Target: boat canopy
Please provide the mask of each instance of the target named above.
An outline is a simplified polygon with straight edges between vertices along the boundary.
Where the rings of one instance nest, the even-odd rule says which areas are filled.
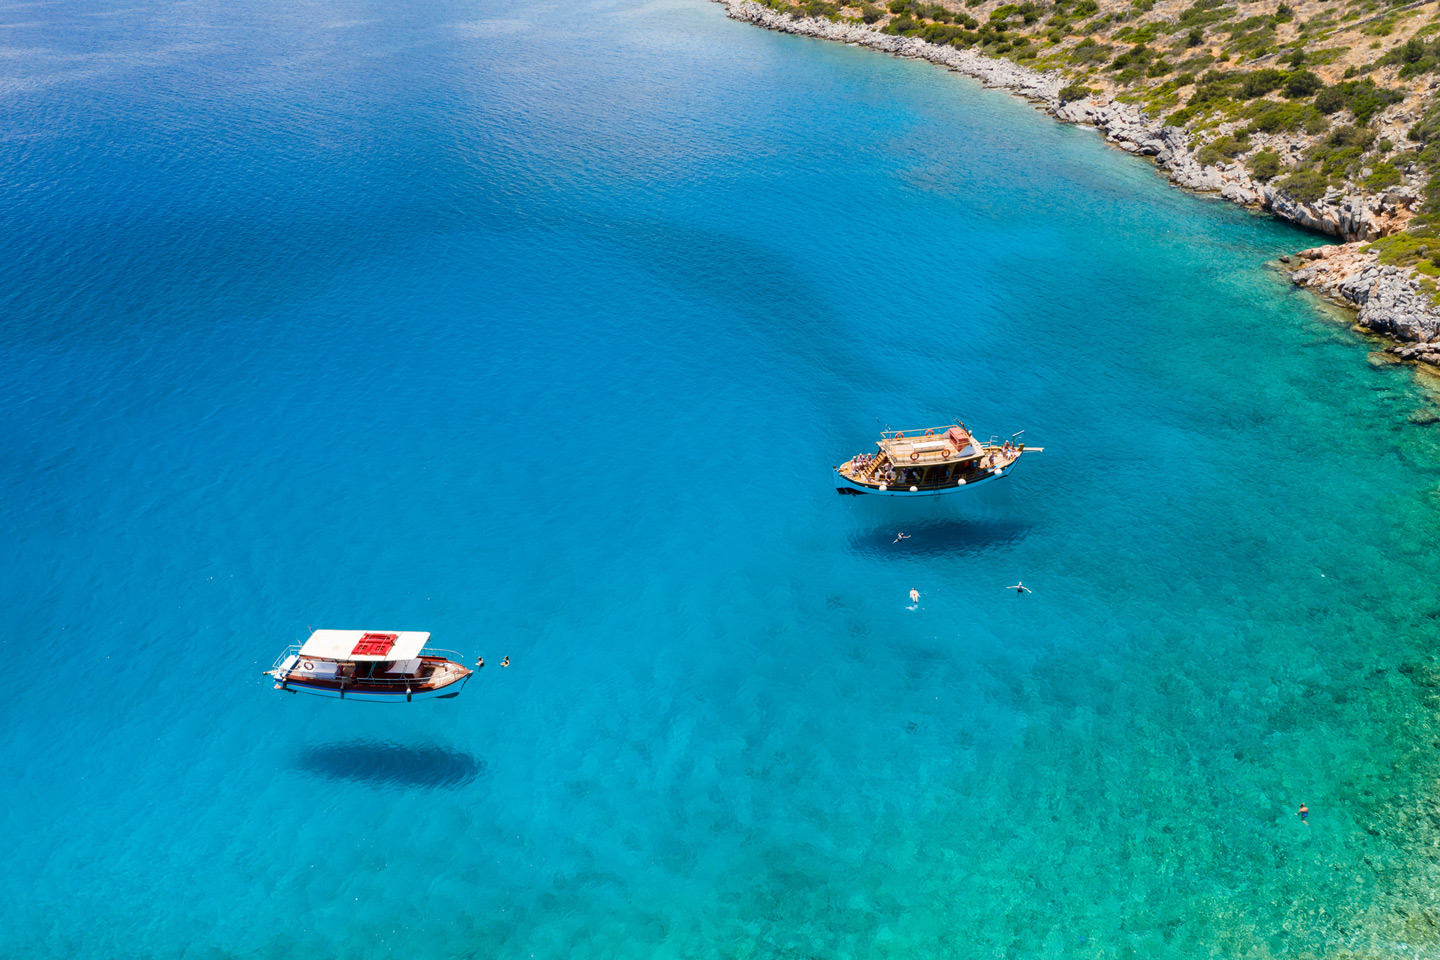
[[[342,630],[315,630],[299,651],[300,657],[350,661],[409,661],[417,657],[432,635],[427,632]]]

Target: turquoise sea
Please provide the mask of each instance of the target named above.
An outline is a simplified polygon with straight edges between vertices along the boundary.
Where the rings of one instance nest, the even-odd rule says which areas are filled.
[[[1148,166],[1009,97],[928,65],[742,26],[705,1],[11,0],[0,7],[0,601],[6,619],[0,956],[75,958],[1347,958],[1440,956],[1440,657],[1440,434],[1435,397],[1411,369],[1368,364],[1369,345],[1266,262],[1316,242],[1291,228],[1169,188]],[[312,627],[416,629],[489,664],[458,699],[385,707],[277,694],[259,671]],[[827,471],[890,427],[931,426],[958,415],[984,436],[1018,431],[1043,448],[1004,480],[958,497],[913,504],[836,496]]]

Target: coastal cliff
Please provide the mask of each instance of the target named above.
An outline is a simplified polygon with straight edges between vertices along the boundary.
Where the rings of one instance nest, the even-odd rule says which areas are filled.
[[[1292,271],[1291,280],[1356,311],[1359,326],[1399,342],[1390,350],[1403,359],[1440,365],[1440,298],[1433,277],[1440,276],[1440,263],[1429,260],[1428,231],[1404,232],[1420,224],[1415,213],[1424,209],[1426,189],[1418,181],[1426,172],[1419,161],[1386,168],[1399,174],[1375,178],[1374,166],[1352,167],[1357,179],[1333,175],[1318,193],[1296,188],[1309,185],[1304,165],[1338,136],[1356,142],[1376,139],[1353,124],[1338,131],[1268,130],[1192,111],[1189,127],[1152,118],[1149,111],[1122,92],[1104,92],[1079,86],[1075,73],[1024,64],[952,43],[937,43],[920,36],[885,31],[853,17],[802,15],[749,0],[716,0],[725,4],[730,17],[773,30],[862,46],[894,55],[926,60],[1026,98],[1061,122],[1094,126],[1115,147],[1150,159],[1175,185],[1213,194],[1350,243],[1304,251],[1299,257],[1308,264]],[[1424,104],[1397,95],[1366,119],[1398,138],[1396,127],[1422,114]],[[1238,158],[1237,144],[1253,157],[1273,157],[1282,169],[1298,170],[1283,180]],[[1361,151],[1350,159],[1356,163],[1382,163]],[[933,4],[928,12],[939,17],[942,8]],[[1435,256],[1440,259],[1440,238],[1435,239]],[[907,10],[908,0],[890,4]],[[1384,184],[1384,189],[1366,189],[1367,184]]]

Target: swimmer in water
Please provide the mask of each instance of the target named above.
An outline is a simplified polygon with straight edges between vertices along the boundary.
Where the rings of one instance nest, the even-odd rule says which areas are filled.
[[[896,539],[892,542],[898,543],[906,539],[910,539],[909,535],[902,532],[898,533]]]
[[[510,666],[510,660],[507,654],[502,660],[501,664],[502,668]]]
[[[476,670],[483,669],[484,665],[484,660],[483,656],[478,658]]]
[[[1028,588],[1024,587],[1022,582],[1017,582],[1017,584],[1006,588],[1015,590],[1017,594],[1017,598],[1023,595],[1023,593],[1029,593],[1033,592]]]
[[[916,589],[912,588],[909,593],[910,598],[912,601],[912,603],[918,603],[920,596],[920,592]]]
[[[1304,825],[1308,826],[1308,818],[1309,808],[1302,802],[1297,813]]]

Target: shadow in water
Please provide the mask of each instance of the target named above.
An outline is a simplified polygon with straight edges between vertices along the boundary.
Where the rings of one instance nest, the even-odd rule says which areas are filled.
[[[1030,525],[1012,521],[976,519],[944,519],[874,528],[853,534],[849,545],[860,554],[888,559],[929,558],[940,556],[969,554],[1016,544],[1028,534]],[[907,538],[896,542],[899,532],[907,534]]]
[[[397,786],[443,788],[456,787],[469,783],[484,773],[487,763],[464,752],[435,746],[409,746],[383,741],[357,740],[308,746],[299,753],[298,766],[306,772],[331,779]]]

